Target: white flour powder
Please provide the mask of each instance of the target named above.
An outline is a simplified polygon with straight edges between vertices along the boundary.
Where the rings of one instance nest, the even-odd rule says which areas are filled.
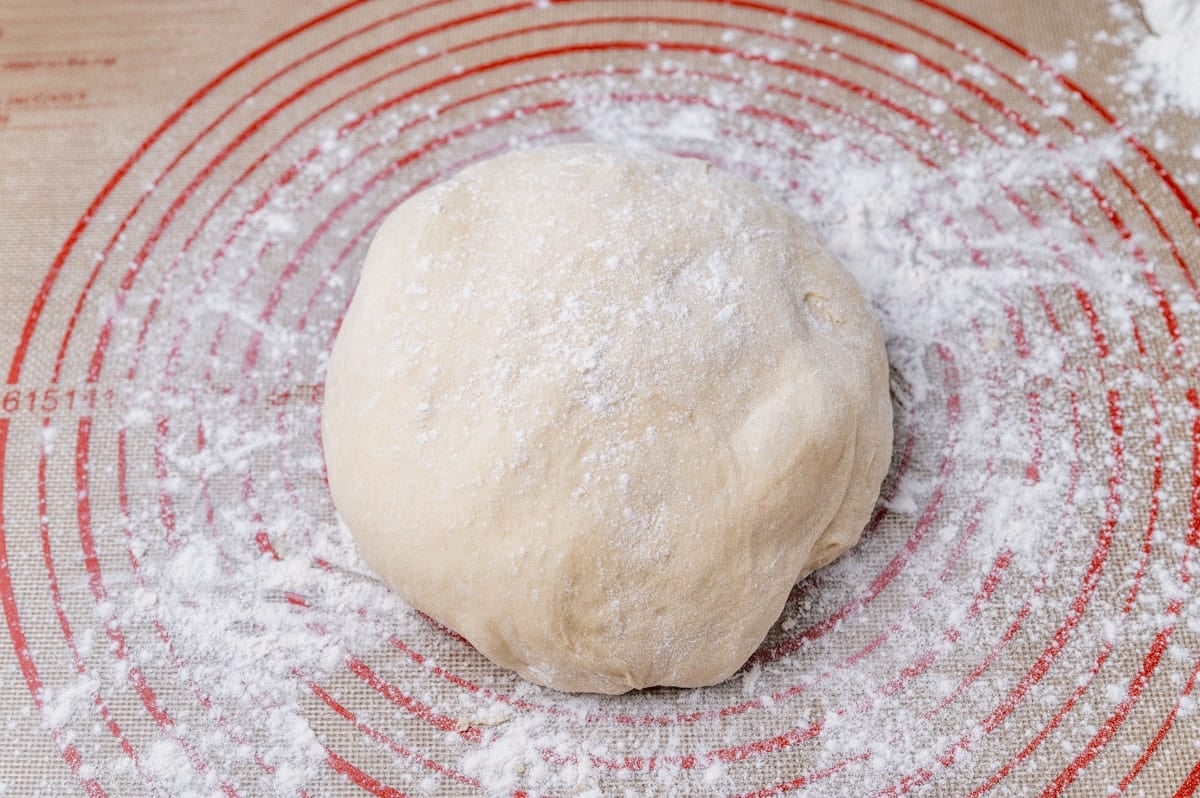
[[[1143,89],[1149,89],[1154,109],[1160,111],[1173,107],[1200,116],[1200,36],[1200,0],[1141,0],[1139,21],[1137,9],[1118,0],[1112,7],[1114,16],[1123,26],[1114,36],[1119,40],[1134,47],[1133,62],[1123,75],[1117,76],[1129,94],[1140,95]]]
[[[979,742],[986,724],[913,716],[908,698],[962,717],[985,718],[1013,688],[993,670],[965,688],[953,667],[925,669],[898,695],[886,687],[905,663],[943,663],[958,652],[1005,651],[999,634],[1014,617],[1065,611],[1046,584],[1088,585],[1088,553],[1108,521],[1142,529],[1149,490],[1127,505],[1107,496],[1112,474],[1146,470],[1157,455],[1172,480],[1187,468],[1190,413],[1164,399],[1152,412],[1146,391],[1181,396],[1197,357],[1184,346],[1158,355],[1179,368],[1162,379],[1142,367],[1142,330],[1163,325],[1160,297],[1189,329],[1200,328],[1200,308],[1147,222],[1124,239],[1105,217],[1088,185],[1114,190],[1112,167],[1145,172],[1120,136],[1088,121],[1089,138],[1068,136],[1056,119],[1074,100],[1035,64],[1019,77],[1051,100],[1029,123],[1049,132],[1033,140],[1008,119],[974,127],[955,117],[944,75],[898,90],[916,117],[885,127],[823,108],[821,93],[789,99],[766,92],[773,60],[825,58],[819,49],[791,52],[767,43],[761,65],[739,65],[740,83],[687,75],[664,54],[652,55],[644,72],[563,79],[559,89],[574,104],[551,122],[520,121],[484,135],[445,162],[555,134],[700,155],[751,177],[791,202],[859,280],[886,328],[897,412],[896,475],[885,489],[886,520],[857,548],[798,588],[764,654],[730,685],[711,690],[661,691],[615,699],[555,694],[476,664],[480,692],[452,687],[438,655],[461,655],[461,645],[406,609],[365,569],[333,514],[321,481],[317,403],[290,397],[267,411],[234,392],[190,394],[179,386],[238,382],[241,365],[218,351],[188,349],[165,369],[172,333],[138,344],[151,375],[122,398],[130,450],[128,514],[95,531],[98,540],[127,541],[138,567],[112,580],[96,626],[127,630],[130,658],[46,689],[44,723],[55,730],[90,723],[98,697],[136,702],[128,668],[173,676],[156,681],[176,715],[138,760],[99,761],[152,793],[209,796],[228,784],[243,794],[293,795],[325,773],[324,727],[341,708],[412,777],[396,787],[412,792],[518,791],[585,795],[660,788],[733,791],[761,753],[739,749],[757,728],[807,752],[807,771],[846,767],[856,783],[884,784],[917,768],[942,769],[946,727],[962,734],[958,760],[993,764]],[[200,332],[262,339],[253,382],[263,386],[320,384],[333,325],[349,294],[350,273],[328,279],[305,326],[283,312],[265,320],[247,305],[246,269],[270,242],[294,251],[293,231],[315,228],[347,186],[365,182],[391,154],[351,164],[360,141],[339,143],[330,128],[297,145],[294,156],[316,146],[321,154],[251,219],[225,261],[228,272],[189,300],[205,262],[183,262],[162,303]],[[1058,662],[1086,679],[1097,647],[1137,633],[1121,619],[1130,567],[1088,597],[1095,605]],[[674,718],[740,702],[727,746],[694,751],[687,722],[622,725],[614,715]],[[1195,591],[1164,570],[1147,576],[1131,608],[1143,630],[1174,621],[1163,608],[1173,596],[1195,609]],[[119,309],[112,360],[130,360],[149,288]],[[1114,452],[1101,383],[1128,396],[1124,453]],[[378,123],[378,136],[421,117],[440,124],[443,117],[412,101]],[[895,557],[913,555],[881,601],[866,612],[871,586]],[[855,608],[833,632],[787,647],[797,633],[846,606]],[[1147,10],[1184,15],[1175,30],[1196,30],[1200,14],[1160,1]],[[1178,44],[1168,31],[1138,56],[1146,66]],[[337,172],[319,208],[305,207],[307,189]],[[1112,702],[1088,694],[1077,701],[1086,718],[1108,711]],[[885,645],[843,665],[862,642],[891,629]],[[1179,513],[1187,494],[1153,494],[1162,511]],[[1062,739],[1080,751],[1089,731],[1083,723]],[[1188,102],[1200,101],[1195,82],[1169,89]],[[891,66],[916,79],[919,62],[909,55]],[[175,542],[163,537],[164,495],[169,499]],[[497,119],[509,111],[507,99],[474,114]],[[362,702],[366,683],[392,698]],[[731,30],[726,39],[749,50],[757,45]],[[984,84],[997,78],[977,64],[967,64]],[[1197,48],[1178,54],[1197,74]],[[1016,583],[992,595],[991,575]],[[404,686],[404,701],[385,691],[388,683]],[[101,634],[81,645],[109,646]],[[1171,657],[1200,657],[1182,646]],[[430,730],[405,737],[413,722]]]
[[[1138,60],[1153,71],[1158,89],[1170,101],[1176,102],[1190,113],[1200,115],[1200,40],[1200,0],[1143,0],[1143,10],[1153,34],[1142,41],[1137,50]]]

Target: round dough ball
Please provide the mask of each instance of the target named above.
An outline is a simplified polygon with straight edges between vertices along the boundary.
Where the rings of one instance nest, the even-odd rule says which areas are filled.
[[[381,225],[366,256],[361,279],[329,361],[323,427],[329,484],[337,507],[371,567],[412,605],[460,633],[487,657],[539,684],[563,690],[614,694],[654,685],[699,686],[721,682],[744,663],[776,620],[795,581],[858,542],[889,464],[892,438],[888,369],[881,330],[852,277],[822,248],[804,223],[753,185],[700,161],[579,143],[509,154],[474,166],[402,203]]]

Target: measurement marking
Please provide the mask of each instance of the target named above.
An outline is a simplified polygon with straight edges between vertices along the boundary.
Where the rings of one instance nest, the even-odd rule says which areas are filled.
[[[88,92],[84,90],[63,90],[61,91],[35,91],[27,93],[16,92],[5,95],[2,99],[2,104],[8,108],[36,109],[78,107],[88,100]]]
[[[0,395],[0,417],[35,416],[39,418],[48,418],[59,414],[121,412],[132,409],[119,388],[92,384],[86,384],[76,387],[53,385],[34,387],[15,387]],[[195,395],[236,399],[236,404],[241,407],[254,406],[277,408],[288,406],[320,406],[324,400],[324,383],[320,382],[259,384],[253,383],[213,383],[204,385],[194,391],[182,390],[174,386],[162,388],[158,393],[163,396]]]
[[[28,71],[44,69],[78,68],[91,66],[112,67],[117,63],[117,56],[113,55],[93,56],[85,56],[77,54],[71,54],[64,56],[40,56],[30,53],[12,57],[0,63],[0,70],[11,71]]]

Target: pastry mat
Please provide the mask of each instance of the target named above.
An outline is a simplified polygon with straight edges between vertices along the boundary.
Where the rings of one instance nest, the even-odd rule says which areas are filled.
[[[0,795],[18,795],[902,794],[1192,795],[1200,783],[1200,625],[1195,574],[1200,543],[1200,309],[1193,274],[1200,261],[1195,119],[1125,88],[1131,49],[1146,32],[1133,7],[1081,0],[1061,3],[815,0],[267,3],[7,3],[0,19],[0,596],[7,638],[0,648]],[[876,514],[859,547],[797,586],[780,621],[746,668],[722,686],[611,697],[563,696],[497,670],[451,632],[399,604],[361,565],[324,490],[318,426],[325,358],[372,230],[395,203],[466,164],[513,147],[589,138],[671,150],[745,173],[793,203],[857,275],[887,329],[897,413],[895,458]]]

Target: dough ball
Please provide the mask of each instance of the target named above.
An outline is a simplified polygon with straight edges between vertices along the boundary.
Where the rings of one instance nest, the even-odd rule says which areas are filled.
[[[337,508],[371,567],[412,605],[460,633],[494,662],[553,689],[614,694],[655,685],[698,686],[721,682],[745,662],[776,620],[795,581],[858,542],[890,461],[892,435],[887,363],[881,329],[851,276],[821,247],[805,224],[750,183],[696,160],[578,143],[513,153],[476,165],[406,201],[387,218],[375,236],[329,363],[323,425],[329,484]]]

